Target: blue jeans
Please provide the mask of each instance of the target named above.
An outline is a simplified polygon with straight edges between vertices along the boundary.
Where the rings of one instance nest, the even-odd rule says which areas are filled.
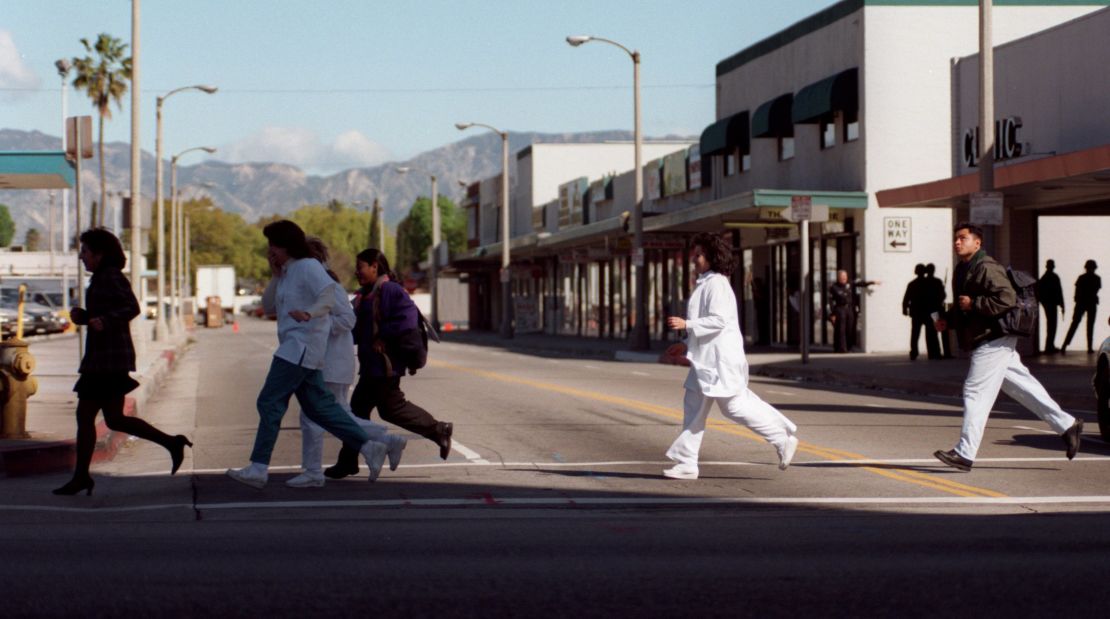
[[[321,371],[305,368],[275,357],[257,400],[257,408],[260,416],[258,429],[250,461],[268,465],[279,433],[281,421],[287,409],[290,398],[295,394],[306,416],[315,423],[342,440],[344,444],[358,450],[370,438],[336,400],[333,394],[325,387]]]

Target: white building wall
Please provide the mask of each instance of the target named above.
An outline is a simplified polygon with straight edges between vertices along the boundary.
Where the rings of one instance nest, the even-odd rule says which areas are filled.
[[[863,343],[870,352],[907,350],[910,321],[901,314],[901,300],[916,263],[935,263],[938,277],[952,270],[951,231],[952,213],[943,209],[878,209],[874,196],[876,191],[950,177],[953,169],[953,137],[952,60],[978,50],[978,7],[972,6],[864,6],[864,67],[861,73],[861,138],[866,148],[866,188],[871,202],[861,225],[863,276],[884,282],[864,298],[865,321]],[[1096,6],[994,6],[994,42],[996,46],[1096,10]],[[884,252],[883,218],[894,216],[911,217],[912,253]]]

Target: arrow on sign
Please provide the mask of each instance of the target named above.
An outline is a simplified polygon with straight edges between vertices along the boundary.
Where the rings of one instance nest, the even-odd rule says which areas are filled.
[[[895,241],[891,241],[890,245],[892,248],[896,248],[904,246],[908,245],[907,244],[906,242]]]

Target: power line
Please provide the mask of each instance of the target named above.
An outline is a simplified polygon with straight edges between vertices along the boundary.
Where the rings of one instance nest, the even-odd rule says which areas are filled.
[[[534,86],[512,87],[481,87],[461,88],[457,87],[429,88],[355,88],[315,89],[303,88],[287,89],[267,88],[261,89],[220,87],[220,94],[236,93],[245,94],[410,94],[433,93],[488,93],[511,92],[546,92],[627,90],[629,85],[587,85],[583,86]],[[643,84],[640,88],[659,90],[699,89],[712,88],[716,85],[709,83],[703,84],[691,83],[689,84]],[[0,92],[57,92],[57,88],[32,88],[0,87]],[[167,89],[151,89],[143,88],[140,92],[151,94],[163,94]]]

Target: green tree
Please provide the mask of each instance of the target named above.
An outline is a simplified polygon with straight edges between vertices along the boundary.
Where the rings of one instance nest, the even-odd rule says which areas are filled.
[[[427,197],[420,197],[414,203],[408,215],[398,224],[396,236],[396,262],[393,266],[398,272],[408,272],[416,263],[426,260],[432,241],[431,200]],[[443,239],[447,244],[450,252],[462,252],[466,246],[466,214],[447,197],[439,195],[437,203],[441,218],[441,232]]]
[[[191,251],[191,265],[194,270],[197,265],[229,264],[235,267],[237,277],[240,281],[257,287],[269,279],[269,268],[266,258],[267,244],[260,227],[246,223],[240,215],[227,212],[216,207],[208,196],[202,198],[186,201],[181,206],[189,217],[189,244]],[[152,246],[156,246],[157,230],[152,232]]]
[[[73,62],[75,73],[73,84],[75,89],[84,91],[92,102],[98,113],[98,153],[101,190],[99,204],[106,205],[106,191],[104,145],[104,124],[106,119],[111,119],[111,104],[115,102],[117,109],[121,109],[123,96],[127,93],[132,74],[132,58],[125,55],[128,46],[118,39],[106,33],[100,33],[94,45],[84,38],[80,40],[87,54],[84,58],[74,57]],[[93,214],[93,226],[102,226],[104,220],[103,207],[98,214],[94,206]]]
[[[9,247],[15,234],[15,223],[11,216],[8,205],[0,203],[0,247]]]
[[[41,234],[37,229],[32,227],[33,228],[28,229],[25,236],[24,247],[25,251],[37,251],[40,249],[41,239]]]
[[[356,209],[332,199],[327,205],[308,205],[289,213],[287,218],[298,224],[308,235],[320,238],[329,249],[329,266],[338,276],[345,287],[352,288],[357,286],[354,276],[355,266],[355,258],[359,252],[366,248],[366,232],[369,228],[370,214]]]

